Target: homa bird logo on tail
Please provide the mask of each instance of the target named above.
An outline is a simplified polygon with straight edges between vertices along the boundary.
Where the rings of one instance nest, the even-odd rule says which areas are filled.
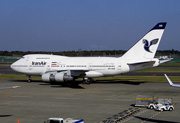
[[[153,40],[152,39],[149,43],[149,41],[145,39],[143,39],[144,47],[144,49],[148,52],[152,53],[150,50],[150,46],[157,44],[157,43],[159,39],[158,38]]]

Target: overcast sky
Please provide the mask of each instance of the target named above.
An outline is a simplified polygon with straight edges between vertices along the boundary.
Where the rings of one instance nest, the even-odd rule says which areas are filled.
[[[158,50],[172,50],[170,49],[180,50],[180,0],[0,0],[0,51],[17,51],[69,51],[81,49],[84,50],[127,50],[131,47],[141,38],[154,26],[159,22],[168,22]]]

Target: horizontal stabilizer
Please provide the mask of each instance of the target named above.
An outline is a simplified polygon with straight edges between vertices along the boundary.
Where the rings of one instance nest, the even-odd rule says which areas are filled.
[[[169,58],[171,59],[161,60],[160,59],[160,64],[168,62],[172,60],[174,58]]]

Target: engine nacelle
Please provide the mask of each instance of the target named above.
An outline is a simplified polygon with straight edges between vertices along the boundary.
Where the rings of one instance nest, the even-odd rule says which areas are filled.
[[[55,76],[55,81],[58,82],[64,82],[64,73],[60,72],[61,73],[56,73]]]
[[[42,81],[49,82],[50,80],[50,78],[51,74],[49,73],[45,73],[47,74],[42,74]]]
[[[71,81],[75,79],[74,78],[72,76],[68,75],[65,73],[63,72],[59,72],[61,73],[54,73],[56,74],[48,73],[42,75],[42,80],[46,82],[56,81],[57,82]]]
[[[74,79],[75,78],[69,75],[65,74],[64,77],[64,81],[73,81]]]

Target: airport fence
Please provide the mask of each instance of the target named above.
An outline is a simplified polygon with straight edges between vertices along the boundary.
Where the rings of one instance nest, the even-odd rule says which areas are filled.
[[[16,61],[20,58],[18,57],[14,57],[4,56],[0,56],[0,62],[6,62],[11,63]]]

